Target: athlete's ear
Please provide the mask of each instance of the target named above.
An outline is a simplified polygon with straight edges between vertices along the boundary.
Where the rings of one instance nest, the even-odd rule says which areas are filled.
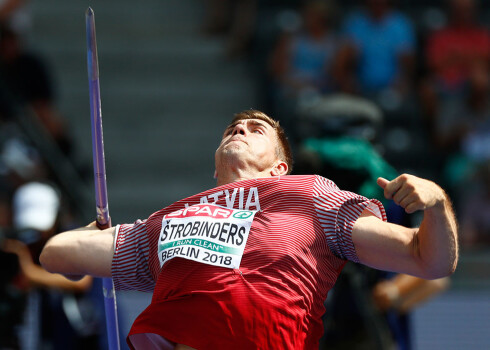
[[[275,164],[272,168],[270,174],[271,172],[271,176],[279,176],[286,175],[288,171],[288,167],[287,163],[281,160],[277,160]]]
[[[216,179],[217,179],[218,176],[217,171],[216,169],[214,172],[213,178]]]

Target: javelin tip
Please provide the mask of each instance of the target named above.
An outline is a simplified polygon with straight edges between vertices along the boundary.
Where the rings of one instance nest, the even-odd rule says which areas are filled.
[[[86,16],[93,16],[94,14],[94,12],[91,7],[87,7],[89,8],[86,10]]]

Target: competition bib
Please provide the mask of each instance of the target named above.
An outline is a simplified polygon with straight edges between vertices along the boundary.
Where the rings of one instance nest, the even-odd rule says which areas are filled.
[[[211,265],[235,269],[239,268],[241,260],[253,220],[256,211],[249,210],[231,209],[213,204],[204,203],[191,206],[168,214],[163,217],[158,247],[158,255],[161,267],[167,261],[175,257],[180,257]]]

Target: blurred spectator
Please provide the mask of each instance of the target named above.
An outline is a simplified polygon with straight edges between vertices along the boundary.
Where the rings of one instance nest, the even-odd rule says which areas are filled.
[[[28,6],[29,0],[0,0],[0,22],[6,25],[14,31],[19,34],[25,34],[30,28],[31,24],[31,20],[30,11],[28,10]]]
[[[380,281],[374,286],[372,295],[374,302],[378,309],[385,314],[394,339],[397,345],[399,350],[408,350],[412,348],[410,326],[408,315],[413,309],[430,298],[442,292],[448,288],[450,281],[448,277],[434,280],[427,280],[404,274],[397,274],[393,277]]]
[[[11,197],[16,188],[25,183],[31,181],[43,181],[48,179],[49,173],[45,163],[37,149],[36,149],[18,126],[13,122],[0,119],[0,190],[3,195],[7,195]]]
[[[422,90],[422,95],[426,114],[430,117],[437,115],[439,106],[438,101],[442,98],[449,98],[463,92],[475,66],[481,67],[488,72],[490,68],[490,32],[485,28],[479,25],[476,18],[477,12],[477,0],[449,0],[449,22],[447,26],[435,32],[429,37],[426,50],[429,73],[429,77]]]
[[[50,185],[32,182],[22,186],[15,192],[13,200],[13,238],[5,239],[2,245],[3,252],[17,255],[19,271],[18,280],[22,281],[21,285],[28,291],[23,323],[17,330],[21,349],[39,349],[43,348],[58,349],[97,348],[96,325],[94,320],[85,317],[90,309],[85,309],[79,306],[78,298],[90,288],[92,281],[91,277],[85,277],[78,282],[71,281],[60,275],[47,272],[39,265],[39,255],[45,243],[54,233],[59,231],[59,216],[60,200],[56,191]]]
[[[16,333],[20,324],[22,323],[22,317],[26,300],[24,291],[17,285],[16,280],[19,273],[19,268],[16,255],[0,251],[0,262],[2,265],[2,269],[0,273],[0,349],[4,350],[19,349],[20,346],[18,337]]]
[[[435,134],[437,144],[449,152],[461,152],[467,157],[475,161],[483,159],[490,159],[490,72],[483,65],[474,65],[468,75],[468,84],[467,88],[460,96],[456,96],[451,99],[443,100],[440,112],[437,116]]]
[[[19,340],[16,334],[17,327],[22,323],[24,308],[26,297],[23,288],[19,285],[21,281],[19,280],[20,272],[17,255],[0,250],[0,263],[2,267],[0,270],[0,349],[19,349]],[[0,246],[2,246],[8,229],[11,225],[11,221],[10,204],[6,195],[5,197],[2,190],[0,200]]]
[[[45,65],[39,57],[24,50],[20,39],[16,33],[4,26],[0,30],[0,80],[2,97],[0,96],[2,103],[0,112],[4,115],[13,112],[18,105],[29,107],[34,111],[35,115],[58,145],[68,155],[72,148],[72,143],[67,133],[64,121],[54,106],[54,99],[51,78]]]
[[[257,0],[206,0],[206,11],[204,23],[204,32],[210,35],[226,34],[228,36],[226,49],[228,57],[233,58],[243,55],[248,49],[253,34],[257,8]]]
[[[463,248],[490,248],[490,160],[480,166],[475,176],[472,180],[472,186],[467,186],[469,187],[464,196],[461,205],[461,230],[460,237]]]
[[[449,17],[449,24],[444,28],[432,34],[428,41],[427,50],[427,63],[439,87],[444,90],[453,91],[463,88],[469,77],[473,66],[478,65],[482,65],[488,70],[490,62],[490,34],[487,29],[478,25],[476,21],[476,12],[477,10],[475,0],[453,0],[450,2]]]
[[[471,75],[468,88],[462,96],[444,100],[436,120],[435,139],[445,153],[444,180],[448,189],[452,194],[456,202],[466,194],[471,177],[480,164],[490,161],[490,73],[481,66],[475,66]]]
[[[338,49],[338,41],[336,33],[331,29],[331,23],[333,12],[333,3],[320,0],[306,1],[301,11],[302,19],[302,26],[296,31],[283,33],[271,55],[269,71],[273,78],[274,90],[274,113],[281,121],[290,134],[294,135],[294,121],[296,114],[298,99],[320,95],[332,91],[334,86],[332,78],[332,63]]]
[[[272,54],[270,70],[275,79],[278,86],[284,96],[296,98],[303,90],[312,90],[320,93],[332,91],[333,84],[331,76],[332,62],[337,52],[338,45],[337,35],[331,30],[330,25],[333,4],[320,0],[306,2],[302,10],[302,27],[295,33],[284,33],[278,42]]]
[[[343,26],[343,32],[346,41],[339,55],[335,71],[341,88],[344,92],[359,93],[369,97],[377,97],[380,92],[391,91],[402,100],[410,91],[412,84],[412,75],[414,71],[414,57],[415,35],[412,23],[405,15],[393,9],[390,0],[367,0],[365,8],[349,15],[346,19]]]

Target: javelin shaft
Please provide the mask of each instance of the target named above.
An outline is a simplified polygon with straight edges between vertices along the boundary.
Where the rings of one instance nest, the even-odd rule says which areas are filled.
[[[94,14],[93,10],[89,7],[86,13],[87,55],[90,101],[93,157],[96,206],[96,220],[98,228],[103,229],[111,227],[111,221],[109,213],[105,165],[102,122],[100,91],[98,61],[96,39]],[[113,282],[111,278],[102,278],[105,309],[108,343],[110,350],[120,350],[119,337],[119,332],[117,318],[117,305]]]
[[[94,170],[94,177],[96,198],[97,216],[97,224],[102,228],[110,227],[110,219],[108,205],[105,164],[103,139],[102,120],[99,78],[98,59],[97,50],[95,28],[95,23],[93,10],[89,8],[86,14],[87,46],[87,58],[89,81],[90,104],[91,110],[92,143]]]

